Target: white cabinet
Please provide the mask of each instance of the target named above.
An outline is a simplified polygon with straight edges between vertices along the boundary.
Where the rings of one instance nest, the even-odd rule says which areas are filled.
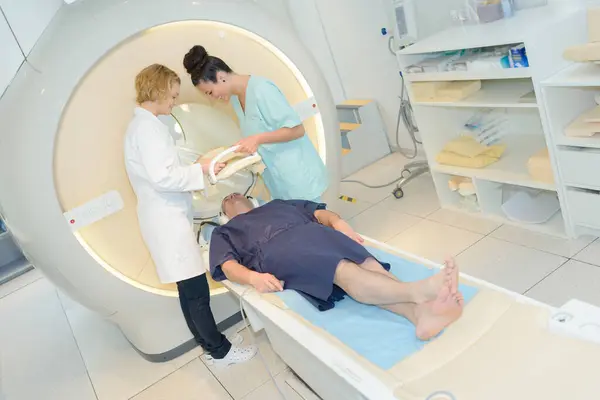
[[[0,4],[14,31],[25,54],[29,53],[58,10],[63,4],[63,0],[0,0]]]
[[[563,182],[567,185],[577,187],[595,189],[600,189],[600,174],[598,174],[598,166],[600,166],[600,149],[594,148],[586,148],[578,147],[570,148],[559,148],[557,152]]]
[[[0,96],[2,95],[16,73],[23,61],[23,57],[11,33],[8,25],[4,19],[0,17],[0,60],[1,58],[0,67]]]
[[[569,233],[573,236],[591,235],[600,237],[600,176],[597,169],[600,164],[600,134],[584,136],[573,136],[579,117],[598,106],[594,98],[600,93],[600,66],[593,63],[575,63],[546,80],[542,82],[545,112],[547,116],[551,140],[554,145],[558,172],[562,179],[560,190],[565,194],[567,206],[564,211]]]
[[[557,152],[546,116],[552,114],[568,120],[579,103],[562,100],[562,106],[547,112],[540,87],[542,81],[569,64],[561,55],[565,48],[585,40],[584,9],[568,3],[519,11],[514,17],[492,23],[452,28],[421,41],[398,52],[398,61],[402,67],[422,140],[441,205],[445,208],[460,210],[521,227],[537,232],[559,236],[573,236],[569,218],[569,204],[557,165],[556,159],[562,156],[572,167],[571,172],[580,179],[593,184],[588,169],[600,159],[600,154]],[[504,152],[499,159],[486,167],[475,163],[463,164],[464,159],[438,158],[447,145],[461,134],[466,123],[486,109],[491,109],[499,122],[498,143],[504,145]],[[449,52],[503,46],[513,46],[522,43],[527,50],[529,68],[468,68],[466,64],[477,56],[463,57],[464,67],[458,62],[455,69],[447,68],[437,58],[438,66],[434,65],[431,56],[439,56],[440,52]],[[515,217],[508,214],[503,206],[519,193],[537,195],[542,191],[547,196],[557,196],[562,209],[543,223],[533,224],[526,219],[515,221]],[[457,101],[444,96],[430,96],[431,88],[441,87],[448,82],[455,82],[454,87],[465,87],[460,81],[481,80],[480,90]],[[457,194],[453,189],[457,181],[472,185],[476,198],[474,205]],[[529,166],[541,158],[544,168],[552,171],[554,183],[533,175]],[[573,166],[572,158],[585,159],[587,166]],[[414,64],[423,66],[422,72],[410,67]],[[549,151],[549,157],[541,157],[546,147]],[[485,134],[489,139],[492,126]],[[453,155],[449,150],[443,156]],[[589,95],[583,100],[591,101]]]
[[[567,198],[571,211],[571,215],[573,223],[579,226],[593,230],[597,232],[600,231],[600,213],[597,211],[600,210],[600,195],[598,192],[573,188],[570,188],[566,190]]]

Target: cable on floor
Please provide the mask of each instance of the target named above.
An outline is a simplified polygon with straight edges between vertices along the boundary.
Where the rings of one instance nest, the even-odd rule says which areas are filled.
[[[398,152],[408,159],[415,159],[418,154],[418,145],[423,143],[416,138],[416,133],[419,132],[418,128],[414,122],[413,110],[410,100],[406,95],[406,87],[404,78],[402,73],[400,72],[402,87],[400,99],[400,105],[398,111],[395,136],[395,141]],[[412,152],[408,153],[403,150],[400,146],[399,141],[400,122],[402,122],[410,136],[413,148]],[[383,188],[394,184],[405,178],[401,175],[400,177],[392,181],[382,184],[370,184],[357,180],[342,180],[341,183],[355,183],[368,188],[375,189]]]

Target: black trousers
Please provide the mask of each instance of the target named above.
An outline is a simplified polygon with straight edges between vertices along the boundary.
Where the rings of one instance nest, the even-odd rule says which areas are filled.
[[[210,307],[210,292],[206,274],[201,275],[184,281],[177,282],[180,302],[184,317],[190,330],[198,344],[215,359],[220,359],[224,358],[231,348],[231,344],[224,335],[219,332]]]

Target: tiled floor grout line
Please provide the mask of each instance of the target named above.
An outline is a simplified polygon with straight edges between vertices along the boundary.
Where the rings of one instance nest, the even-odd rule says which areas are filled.
[[[583,248],[576,254],[572,257],[575,257],[582,253],[582,252],[586,250],[590,247],[595,243],[597,242],[600,243],[600,238],[597,238],[593,240],[587,245]],[[580,261],[576,259],[574,259],[577,261]],[[596,266],[600,266],[600,263],[599,265]],[[590,263],[585,263],[588,264]],[[595,264],[590,264],[593,265]]]
[[[79,343],[75,334],[70,320],[62,300],[59,294],[57,289],[55,289],[55,294],[63,312],[71,333],[74,342],[76,346],[81,360],[84,366],[89,381],[95,396],[97,400],[99,400],[98,394],[95,386],[90,374],[88,366],[84,357],[83,356]]]
[[[147,386],[135,394],[128,398],[131,400],[140,395],[154,386],[158,384],[183,368],[196,360],[196,358],[194,358],[180,367],[169,373],[163,377]]]
[[[11,295],[21,290],[38,281],[44,278],[44,276],[39,276],[39,277],[32,281],[14,290],[9,292],[2,296],[0,296],[0,300]],[[35,271],[35,268],[19,276],[17,279],[21,277],[26,276],[26,274],[31,273]],[[4,284],[7,284],[12,281],[9,281]]]
[[[550,252],[549,251],[533,247],[528,245],[512,242],[505,239],[500,238],[492,236],[489,238],[493,239],[507,243],[519,246],[524,248],[541,252],[550,255],[567,259],[568,262],[570,260],[581,261],[574,258],[575,257],[579,254],[582,250],[573,256],[566,256]],[[588,263],[585,263],[598,267],[600,267],[600,265],[596,265]]]
[[[533,285],[523,292],[523,295],[527,295],[532,289],[539,285],[549,277],[557,271],[563,267],[570,261],[573,259],[569,258],[566,258],[565,261],[556,268],[550,272],[546,274],[543,278]]]

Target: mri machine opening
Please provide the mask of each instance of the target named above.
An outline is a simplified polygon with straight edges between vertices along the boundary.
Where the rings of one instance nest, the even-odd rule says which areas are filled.
[[[0,164],[15,173],[0,178],[0,211],[29,260],[57,286],[71,297],[115,322],[135,348],[146,358],[157,362],[174,358],[195,345],[180,311],[176,287],[159,283],[152,260],[139,232],[135,196],[129,184],[123,161],[123,137],[135,105],[134,76],[144,67],[153,63],[165,64],[177,72],[182,80],[179,105],[164,121],[175,130],[182,131],[181,145],[201,154],[218,147],[231,145],[241,137],[234,112],[230,106],[210,101],[193,87],[182,65],[183,56],[194,44],[202,44],[210,53],[224,58],[237,73],[266,76],[278,85],[291,104],[317,104],[314,113],[304,121],[306,131],[328,167],[333,184],[324,197],[328,200],[337,190],[339,158],[335,150],[340,148],[335,107],[328,89],[314,61],[289,29],[271,21],[253,1],[231,1],[197,2],[182,0],[108,0],[100,2],[85,2],[62,8],[33,51],[29,61],[40,73],[25,63],[0,102]],[[208,198],[197,193],[195,203],[201,217],[212,217],[221,197],[231,191],[245,190],[251,182],[247,172],[240,172],[227,181],[209,189]],[[211,282],[211,303],[217,322],[223,329],[238,320],[239,304],[223,286]],[[259,182],[254,188],[254,195],[269,197]],[[28,118],[21,113],[23,104],[35,118]]]

